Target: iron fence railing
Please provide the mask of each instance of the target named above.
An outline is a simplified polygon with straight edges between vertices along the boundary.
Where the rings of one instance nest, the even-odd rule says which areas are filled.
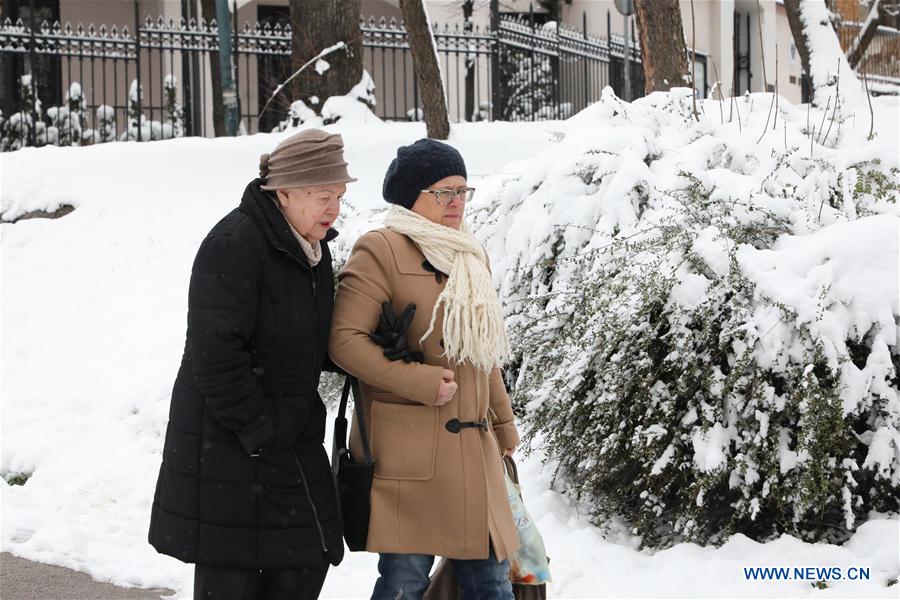
[[[117,140],[151,140],[190,135],[211,136],[221,134],[213,85],[213,70],[218,68],[219,34],[216,21],[140,19],[136,2],[133,26],[77,26],[4,20],[0,25],[0,128],[3,132],[3,150],[41,144],[82,145]],[[605,85],[611,85],[620,96],[624,93],[624,40],[610,33],[608,17],[606,37],[587,32],[586,18],[582,28],[535,23],[534,18],[503,16],[492,27],[436,25],[433,31],[452,120],[539,120],[565,117],[596,101]],[[272,92],[290,73],[291,25],[266,23],[235,25],[231,35],[242,132],[272,131],[288,116],[290,101],[280,96],[261,118],[259,112]],[[376,115],[387,120],[420,120],[421,101],[404,26],[395,20],[360,19],[364,67],[375,81]],[[630,72],[632,97],[643,95],[643,75],[638,48],[632,47]]]
[[[873,93],[882,93],[892,88],[895,94],[900,88],[900,30],[891,27],[879,26],[864,55],[861,64],[857,67],[857,71],[865,74],[870,80],[879,83]],[[842,47],[845,52],[849,50],[860,34],[860,23],[847,21],[840,24],[838,32]]]

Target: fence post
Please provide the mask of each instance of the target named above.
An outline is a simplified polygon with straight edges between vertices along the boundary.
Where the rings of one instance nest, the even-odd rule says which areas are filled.
[[[624,38],[623,55],[623,95],[626,102],[631,102],[631,66],[630,55],[631,51],[630,20],[628,15],[623,15]]]
[[[191,17],[191,2],[188,0],[181,0],[181,9],[183,22],[179,36],[179,43],[181,55],[182,78],[182,82],[184,110],[185,132],[187,136],[193,136],[193,109],[191,81],[190,53],[186,52],[184,47],[185,45],[184,30],[188,28]]]
[[[237,120],[235,135],[239,133],[240,124],[242,120],[242,116],[240,98],[239,58],[238,37],[238,28],[239,24],[237,0],[232,1],[234,20],[234,26],[233,30],[234,38],[232,48],[232,61],[234,72],[235,104],[235,108]],[[250,128],[248,123],[248,134]]]
[[[32,117],[31,125],[27,125],[26,144],[32,146],[36,145],[37,125],[37,120],[39,116],[35,111],[37,96],[35,77],[36,57],[35,21],[34,0],[29,0],[29,24],[30,34],[29,57],[29,66],[30,84],[32,96],[31,106],[26,108]]]
[[[415,64],[414,62],[412,70],[413,72],[413,112],[412,121],[419,121],[419,106],[418,83],[418,78],[416,74]],[[382,49],[381,57],[382,61],[382,73],[383,79],[387,79],[384,76],[384,68],[385,52],[383,47]],[[407,45],[411,47],[409,43],[409,30],[404,21],[404,27],[406,34]],[[384,23],[383,17],[380,25],[383,29]],[[424,121],[424,109],[422,109],[422,118]],[[374,60],[374,51],[373,53],[373,62]]]
[[[136,103],[137,135],[137,140],[142,142],[142,132],[141,83],[141,67],[140,44],[140,0],[136,0],[134,7],[135,30],[134,31],[136,64]]]
[[[611,55],[611,47],[612,43],[611,32],[611,14],[609,8],[607,11],[607,41],[608,47]]]
[[[590,102],[589,75],[588,59],[584,56],[582,59],[584,74],[584,88],[585,102],[584,106],[587,107]],[[583,36],[584,40],[588,40],[587,27],[587,19],[586,10],[583,10]]]
[[[535,85],[537,77],[535,70],[535,52],[536,38],[533,5],[533,1],[529,5],[529,13],[531,32],[531,37],[529,41],[530,49],[530,70],[529,77],[531,100],[531,120],[536,122],[535,97]]]
[[[562,57],[561,54],[561,24],[559,20],[556,23],[556,56],[555,61],[551,62],[554,79],[555,111],[555,118],[560,118],[561,98]]]
[[[234,66],[232,62],[231,35],[230,21],[231,17],[227,0],[217,0],[216,4],[219,45],[219,67],[221,71],[222,91],[222,98],[225,120],[226,135],[234,137],[237,133],[237,99],[234,80]]]
[[[491,20],[490,24],[492,36],[491,71],[492,103],[490,114],[492,120],[498,120],[498,116],[502,116],[502,96],[500,76],[500,30],[499,7],[499,0],[490,0],[490,4]]]

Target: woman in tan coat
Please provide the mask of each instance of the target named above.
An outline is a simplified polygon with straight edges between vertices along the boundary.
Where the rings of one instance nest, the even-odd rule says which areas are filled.
[[[507,560],[518,548],[518,538],[506,491],[501,455],[513,452],[520,441],[499,366],[510,350],[484,247],[472,236],[463,220],[465,206],[474,190],[467,187],[465,165],[458,151],[446,144],[425,138],[398,151],[386,174],[382,195],[393,205],[382,228],[367,233],[358,240],[339,278],[329,348],[333,361],[360,380],[362,403],[375,466],[367,550],[380,553],[379,572],[372,599],[420,599],[428,585],[428,577],[435,555],[450,558],[466,599],[512,600]],[[410,352],[422,362],[391,361],[369,335],[377,330],[385,301],[397,315],[413,303],[416,311],[406,334]],[[353,456],[362,456],[358,423],[354,420],[350,443]]]

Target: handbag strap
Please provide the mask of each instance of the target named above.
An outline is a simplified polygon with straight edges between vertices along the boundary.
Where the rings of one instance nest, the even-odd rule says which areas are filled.
[[[510,478],[515,484],[519,485],[519,479],[518,475],[517,466],[515,462],[511,456],[503,456],[502,460],[504,464],[506,471]]]
[[[347,375],[344,383],[339,410],[339,417],[346,418],[345,416],[348,399],[351,391],[354,399],[354,407],[355,415],[358,420],[365,462],[371,464],[372,460],[366,425],[364,413],[360,402],[361,396],[357,379],[351,375]]]
[[[515,484],[519,485],[517,466],[512,457],[502,454],[501,457],[506,473]],[[499,448],[499,441],[493,428],[493,423],[496,419],[497,415],[489,405],[488,408],[489,427],[494,436]],[[503,452],[504,448],[500,448],[501,452]]]

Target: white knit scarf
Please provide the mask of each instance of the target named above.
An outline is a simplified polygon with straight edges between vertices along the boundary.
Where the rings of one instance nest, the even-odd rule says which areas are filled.
[[[432,332],[439,307],[444,304],[443,337],[446,356],[458,363],[468,360],[476,367],[486,372],[501,364],[511,352],[506,333],[500,304],[487,266],[485,252],[482,245],[470,232],[463,220],[459,231],[431,221],[420,215],[395,204],[384,219],[386,227],[407,236],[415,242],[430,263],[438,270],[448,275],[447,283],[435,303],[428,329],[421,338],[420,343]]]

